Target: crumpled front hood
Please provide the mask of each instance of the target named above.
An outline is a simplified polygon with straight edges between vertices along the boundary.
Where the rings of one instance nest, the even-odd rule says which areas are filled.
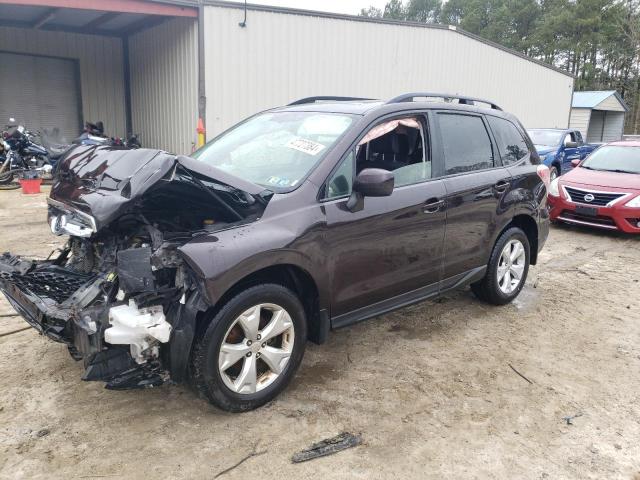
[[[235,177],[203,162],[184,156],[176,156],[160,150],[150,149],[127,150],[122,148],[102,146],[78,146],[71,151],[63,162],[59,165],[51,192],[50,198],[92,216],[95,220],[98,230],[109,223],[135,205],[135,201],[162,179],[169,180],[176,168],[180,166],[192,173],[209,179],[217,183],[237,190],[246,196],[254,197],[263,196],[270,192],[262,187]]]

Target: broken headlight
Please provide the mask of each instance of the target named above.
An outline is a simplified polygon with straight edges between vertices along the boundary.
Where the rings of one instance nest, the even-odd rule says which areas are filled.
[[[87,238],[97,231],[96,224],[94,218],[87,214],[73,210],[60,202],[48,198],[49,208],[48,222],[53,233],[57,235],[68,235]]]

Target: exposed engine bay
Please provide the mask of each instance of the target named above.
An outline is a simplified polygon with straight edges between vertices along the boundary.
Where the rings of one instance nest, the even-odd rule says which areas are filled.
[[[0,288],[17,311],[35,328],[52,339],[66,344],[75,360],[83,360],[86,369],[83,380],[103,380],[112,389],[157,386],[169,379],[180,380],[184,376],[197,315],[213,305],[202,288],[203,281],[183,257],[179,248],[203,235],[259,219],[272,194],[257,186],[225,177],[224,172],[212,172],[195,160],[154,150],[123,151],[100,147],[88,147],[75,152],[61,165],[49,199],[48,221],[53,234],[70,236],[66,246],[45,261],[28,260],[6,253],[0,256]]]

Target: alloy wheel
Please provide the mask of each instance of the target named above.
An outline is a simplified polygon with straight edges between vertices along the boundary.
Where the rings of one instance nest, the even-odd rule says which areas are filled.
[[[512,239],[506,243],[501,253],[497,269],[497,275],[498,285],[503,294],[509,295],[519,287],[522,280],[526,262],[526,256],[525,249],[521,241],[516,239]]]
[[[246,310],[235,319],[225,334],[218,357],[218,368],[222,379],[226,386],[235,393],[248,394],[259,392],[273,383],[285,369],[292,354],[295,338],[294,324],[288,312],[283,308],[275,304],[264,303],[256,305]]]

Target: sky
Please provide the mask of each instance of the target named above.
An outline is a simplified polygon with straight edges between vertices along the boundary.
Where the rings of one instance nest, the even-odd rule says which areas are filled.
[[[383,9],[388,0],[249,0],[249,3],[302,9],[323,11],[337,13],[357,15],[361,9],[371,5]]]

